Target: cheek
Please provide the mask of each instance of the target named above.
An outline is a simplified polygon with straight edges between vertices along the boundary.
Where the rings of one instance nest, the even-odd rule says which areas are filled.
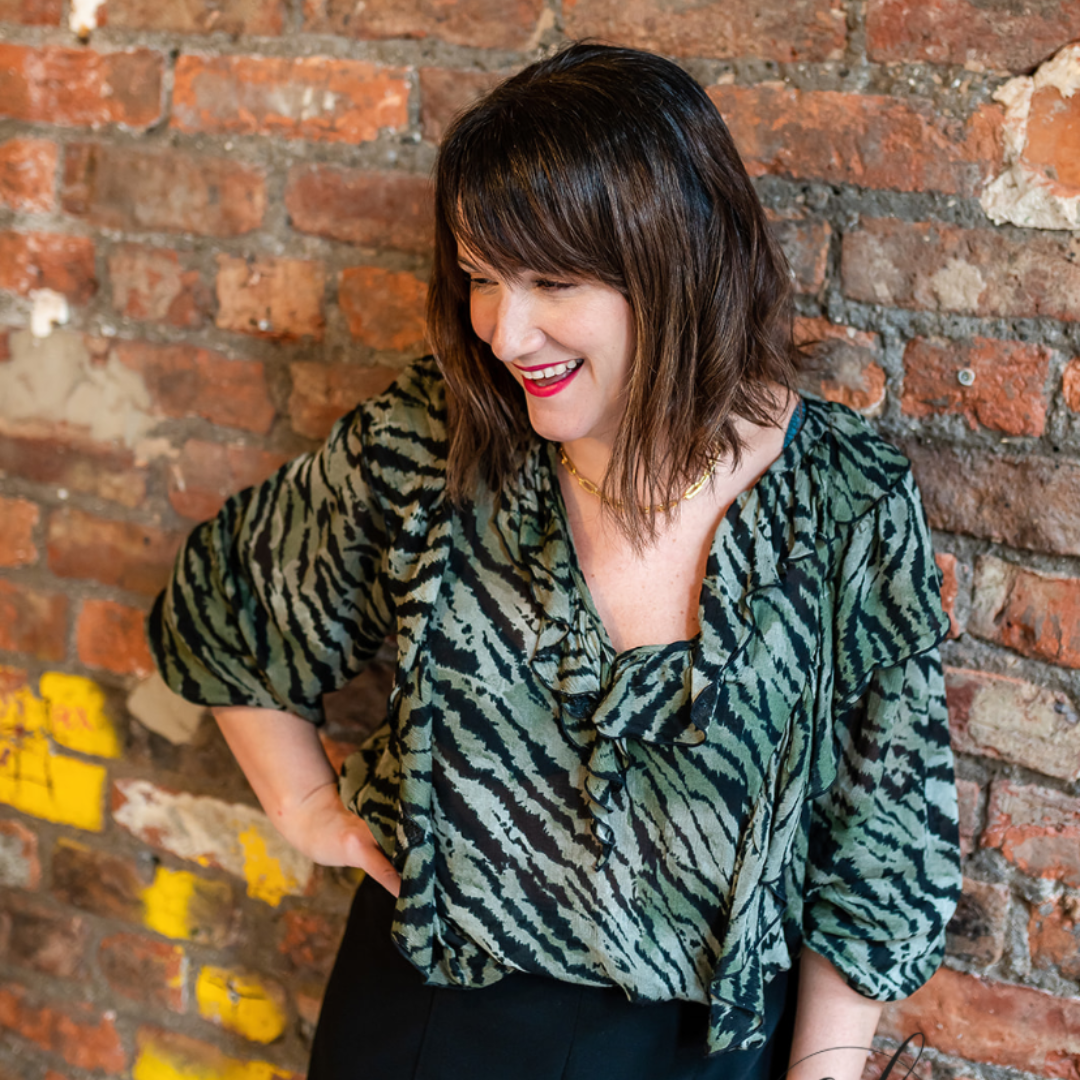
[[[485,298],[474,293],[470,299],[470,319],[473,330],[482,341],[490,343],[493,331],[493,311],[490,303],[485,301]]]

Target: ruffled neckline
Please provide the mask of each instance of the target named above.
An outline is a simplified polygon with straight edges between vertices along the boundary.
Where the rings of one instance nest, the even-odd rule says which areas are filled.
[[[559,702],[561,723],[567,736],[588,751],[585,787],[599,853],[597,868],[602,867],[612,850],[615,834],[605,819],[619,806],[629,763],[627,740],[636,739],[659,745],[694,747],[707,740],[719,685],[732,669],[754,626],[750,594],[780,580],[785,562],[808,552],[807,537],[775,534],[789,516],[775,513],[785,482],[820,425],[803,398],[803,423],[768,469],[735,498],[714,533],[699,599],[699,631],[690,639],[616,651],[596,609],[577,556],[557,474],[558,455],[555,443],[536,443],[525,458],[516,500],[504,500],[498,527],[516,534],[516,546],[531,580],[535,601],[536,639],[529,663],[533,674]]]

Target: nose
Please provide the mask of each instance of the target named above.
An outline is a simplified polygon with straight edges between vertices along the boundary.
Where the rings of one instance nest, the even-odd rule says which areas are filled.
[[[471,313],[474,329],[480,338],[487,342],[496,358],[506,363],[528,356],[540,349],[546,337],[537,320],[537,307],[529,289],[500,282],[492,285],[483,293],[474,294]]]

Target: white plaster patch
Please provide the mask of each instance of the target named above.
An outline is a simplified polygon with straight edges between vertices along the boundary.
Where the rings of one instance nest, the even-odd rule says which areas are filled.
[[[988,184],[979,200],[988,217],[997,224],[1009,223],[1030,228],[1069,230],[1080,229],[1080,195],[1065,196],[1042,175],[1028,168],[1021,158],[1027,143],[1027,131],[1033,94],[1044,89],[1054,89],[1066,100],[1080,87],[1080,42],[1067,46],[1039,68],[1033,77],[1020,76],[1008,81],[994,93],[994,98],[1006,107],[1003,136],[1006,169]]]
[[[98,13],[105,0],[71,0],[71,9],[69,19],[69,27],[76,36],[83,40],[89,37],[91,31],[98,26]]]
[[[169,791],[144,780],[117,780],[116,789],[124,801],[113,813],[115,821],[138,837],[181,858],[206,866],[216,866],[243,879],[251,877],[250,859],[241,838],[242,834],[258,837],[265,851],[265,857],[278,865],[283,883],[282,893],[302,896],[311,878],[315,865],[285,842],[271,825],[265,814],[249,806],[229,803],[210,797]]]
[[[145,727],[176,745],[189,743],[199,727],[205,712],[204,707],[186,701],[169,688],[159,674],[155,673],[137,685],[127,699],[127,710]]]
[[[64,296],[50,289],[31,290],[30,297],[32,304],[30,323],[31,332],[35,338],[46,338],[52,333],[54,326],[65,325],[69,319],[69,305]]]
[[[929,286],[941,309],[951,311],[977,311],[979,298],[985,287],[985,280],[977,267],[960,259],[953,258],[929,279]]]
[[[131,447],[155,425],[149,393],[141,376],[123,365],[111,353],[105,363],[93,364],[81,335],[68,331],[58,331],[40,339],[28,331],[19,331],[9,336],[10,360],[0,366],[0,420],[14,422],[41,420],[65,422],[85,431],[97,441],[118,440]]]

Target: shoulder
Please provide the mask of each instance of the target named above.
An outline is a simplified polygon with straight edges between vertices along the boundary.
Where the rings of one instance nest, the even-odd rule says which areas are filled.
[[[445,390],[441,373],[433,357],[426,357],[409,364],[385,392],[364,401],[337,422],[327,441],[328,456],[345,458],[350,468],[361,467],[375,485],[399,496],[408,495],[422,476],[428,489],[444,476],[447,451]]]
[[[909,460],[901,451],[887,441],[862,417],[843,405],[807,397],[801,453],[796,469],[808,497],[814,502],[822,526],[842,527],[852,525],[871,514],[883,501],[898,499],[905,503],[917,499]]]
[[[380,443],[389,443],[402,450],[401,442],[412,445],[419,451],[426,447],[429,452],[436,452],[444,446],[446,438],[446,408],[445,387],[441,373],[433,357],[427,356],[407,366],[386,391],[364,402],[346,419],[363,426],[369,437]]]

